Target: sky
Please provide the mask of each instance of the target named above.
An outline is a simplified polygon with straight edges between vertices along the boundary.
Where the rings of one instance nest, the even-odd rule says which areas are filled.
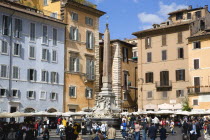
[[[168,15],[167,14],[172,11],[174,11],[180,9],[186,8],[190,5],[194,6],[193,7],[193,8],[202,7],[206,5],[209,5],[209,10],[210,8],[210,0],[87,0],[97,5],[97,9],[108,13],[100,18],[100,22],[99,29],[101,33],[104,33],[105,27],[105,25],[108,21],[111,34],[111,39],[123,39],[127,38],[128,39],[134,38],[136,37],[131,34],[134,32],[140,31],[146,29],[151,28],[154,23],[158,24],[162,22],[167,20]]]

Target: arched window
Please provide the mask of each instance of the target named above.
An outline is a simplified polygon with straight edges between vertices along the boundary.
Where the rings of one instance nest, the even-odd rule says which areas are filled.
[[[53,108],[51,108],[46,112],[50,113],[57,112],[57,110]]]
[[[24,111],[24,113],[35,113],[35,109],[31,108],[26,108]]]

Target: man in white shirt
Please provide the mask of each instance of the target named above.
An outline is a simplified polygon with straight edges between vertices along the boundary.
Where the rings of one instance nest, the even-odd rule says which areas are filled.
[[[159,120],[155,115],[154,122],[156,129],[159,129]]]

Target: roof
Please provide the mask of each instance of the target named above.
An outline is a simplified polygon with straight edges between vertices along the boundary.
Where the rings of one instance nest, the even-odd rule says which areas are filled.
[[[136,45],[132,44],[122,40],[118,39],[113,39],[115,40],[111,40],[110,43],[120,42],[121,43],[127,45],[131,47],[136,47]],[[103,42],[100,42],[100,44],[103,44]]]
[[[49,16],[44,15],[43,12],[39,11],[36,9],[25,6],[21,4],[7,1],[8,2],[2,1],[4,2],[0,2],[0,7],[3,7],[9,9],[14,10],[18,12],[25,13],[25,14],[37,17],[46,19],[47,20],[51,20],[49,21],[56,22],[62,24],[66,24],[63,21]]]
[[[202,31],[198,32],[195,34],[189,37],[188,39],[194,39],[198,37],[209,37],[210,35],[209,29],[208,31]]]
[[[96,14],[95,15],[100,17],[101,16],[107,13],[105,12],[104,12],[95,8],[91,7],[87,5],[82,4],[74,0],[68,0],[68,1],[65,6],[71,5],[71,8],[77,8],[81,10],[88,11],[86,12],[91,12],[92,14]]]
[[[143,33],[151,32],[158,31],[164,29],[172,28],[175,27],[179,26],[186,25],[190,24],[192,21],[185,21],[187,22],[183,22],[171,24],[169,25],[156,28],[153,28],[145,30],[132,33],[132,35],[138,36],[139,35]]]
[[[199,7],[201,8],[188,9],[179,9],[175,11],[168,13],[168,15],[177,14],[175,13],[184,12],[188,11],[186,12],[193,11],[203,9],[203,7]]]

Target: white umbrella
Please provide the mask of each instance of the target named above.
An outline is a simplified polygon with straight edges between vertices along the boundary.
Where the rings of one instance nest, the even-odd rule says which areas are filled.
[[[66,112],[61,114],[63,115],[61,116],[67,117],[71,116],[76,113],[74,112]]]
[[[178,111],[173,114],[180,115],[187,115],[187,116],[191,115],[191,112],[185,111]]]
[[[39,111],[41,112],[37,112],[33,113],[33,116],[57,116],[55,114],[43,111]]]
[[[12,112],[14,113],[10,113],[10,117],[21,117],[32,116],[32,114],[30,113],[16,112]]]
[[[126,115],[126,116],[131,114],[128,112],[122,112],[121,115]]]
[[[174,111],[166,110],[160,110],[162,111],[158,111],[153,114],[174,114]]]
[[[153,111],[146,111],[147,114],[155,114],[155,112]]]
[[[7,112],[3,112],[1,113],[0,114],[0,118],[10,118],[10,114],[12,113]]]

